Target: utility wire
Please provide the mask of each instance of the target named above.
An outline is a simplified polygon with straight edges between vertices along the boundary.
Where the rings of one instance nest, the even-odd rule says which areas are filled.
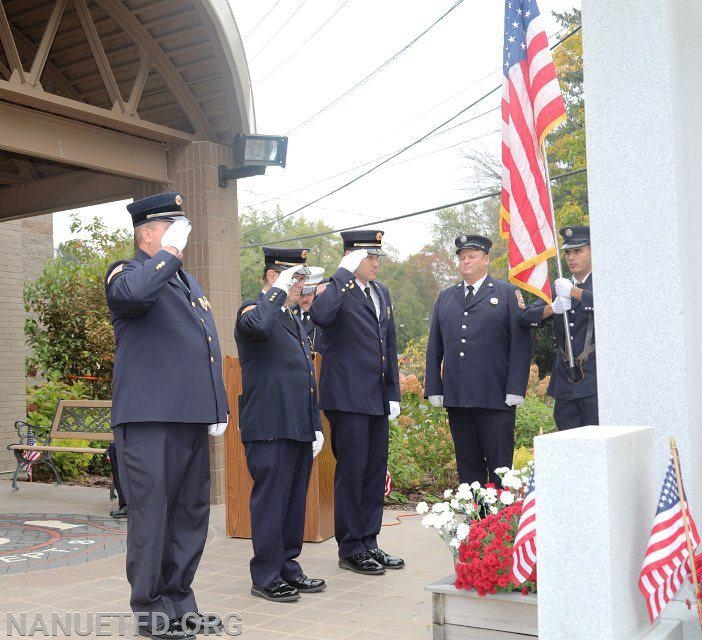
[[[291,216],[346,188],[365,177],[390,161],[428,138],[461,115],[493,94],[502,88],[502,84],[499,84],[489,91],[425,134],[371,167],[367,170],[348,181],[326,193],[282,216],[274,220],[265,223],[243,233],[244,238],[252,233]],[[551,47],[552,50],[564,42],[573,35],[582,29],[580,25],[561,39]]]
[[[305,46],[331,21],[344,6],[348,4],[351,0],[344,0],[324,22],[303,42],[291,53],[267,74],[260,80],[255,83],[257,86],[263,83],[300,51]]]
[[[434,212],[445,209],[482,200],[501,195],[501,190],[482,194],[466,199],[422,210],[377,220],[367,223],[340,228],[329,231],[283,239],[266,241],[242,245],[240,249],[254,248],[266,245],[275,245],[309,239],[322,237],[333,234],[366,227],[383,223],[396,221]],[[551,181],[559,180],[586,172],[587,168],[581,168],[550,177]]]
[[[302,0],[298,6],[288,18],[281,26],[266,42],[254,55],[250,58],[249,63],[253,62],[254,59],[267,48],[269,44],[273,41],[295,16],[306,2],[308,0]]]
[[[295,126],[288,132],[288,136],[303,127],[356,90],[385,68],[410,48],[461,4],[464,0],[456,0],[456,2],[443,14],[428,27],[398,51],[351,87],[320,109],[306,119]]]
[[[281,0],[277,0],[267,12],[263,16],[249,32],[245,34],[244,38],[248,38],[272,12],[280,3]]]

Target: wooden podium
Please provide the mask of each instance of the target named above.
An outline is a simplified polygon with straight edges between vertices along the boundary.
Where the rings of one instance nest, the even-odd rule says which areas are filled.
[[[225,433],[226,495],[226,532],[229,537],[251,538],[249,500],[253,481],[247,468],[244,450],[239,431],[238,398],[242,391],[242,383],[241,370],[238,358],[226,356],[224,362],[224,380],[228,397],[230,412],[229,420],[230,426]],[[335,462],[331,449],[330,426],[323,413],[321,413],[325,442],[322,450],[313,462],[307,496],[304,542],[320,542],[334,536],[334,518],[333,493]],[[315,365],[318,381],[322,356],[315,354]]]

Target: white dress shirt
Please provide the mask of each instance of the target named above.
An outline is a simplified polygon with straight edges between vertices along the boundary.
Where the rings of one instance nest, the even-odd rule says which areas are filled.
[[[589,272],[582,281],[583,282],[579,281],[578,280],[575,276],[572,276],[572,278],[573,284],[577,285],[580,284],[584,284],[590,276],[591,274],[591,272]]]
[[[373,286],[369,283],[365,285],[356,278],[356,284],[365,296],[365,288],[368,287],[370,288],[370,293],[371,299],[375,308],[376,318],[380,318],[380,301],[377,292]]]
[[[479,289],[486,279],[487,278],[487,274],[473,284],[473,295],[476,295]],[[469,284],[464,281],[464,298],[468,292],[468,288]]]

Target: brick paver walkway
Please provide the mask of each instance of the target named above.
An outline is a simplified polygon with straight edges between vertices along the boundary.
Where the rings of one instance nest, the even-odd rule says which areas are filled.
[[[291,638],[330,639],[365,639],[431,638],[431,599],[424,586],[450,573],[452,563],[447,549],[433,532],[423,530],[417,517],[402,518],[395,526],[385,526],[380,539],[381,547],[406,559],[407,568],[378,577],[365,577],[340,570],[337,565],[336,546],[333,539],[320,544],[305,544],[300,560],[307,575],[326,578],[329,587],[324,593],[304,595],[299,602],[288,604],[272,604],[251,596],[248,563],[251,553],[251,541],[226,538],[224,506],[212,508],[208,542],[194,585],[200,610],[225,615],[235,612],[242,617],[243,638],[254,640]],[[51,614],[79,613],[83,630],[88,619],[86,614],[98,612],[128,612],[128,585],[124,577],[124,553],[112,555],[105,551],[101,560],[82,553],[79,563],[48,570],[8,573],[4,566],[12,565],[1,559],[7,555],[3,550],[17,547],[14,541],[0,544],[0,637],[6,637],[8,615],[13,614],[18,621],[24,612],[30,623],[39,612],[49,621]],[[60,520],[89,516],[99,525],[115,503],[109,501],[107,489],[21,483],[20,492],[11,493],[9,482],[0,481],[0,517],[18,513],[27,520]],[[385,524],[397,523],[397,511],[386,511]],[[117,619],[107,628],[118,637]],[[131,637],[131,622],[127,622],[127,637]],[[0,543],[11,537],[0,533]],[[33,637],[45,637],[39,630]]]

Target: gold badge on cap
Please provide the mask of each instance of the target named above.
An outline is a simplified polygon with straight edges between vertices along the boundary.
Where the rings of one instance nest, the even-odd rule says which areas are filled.
[[[517,303],[520,309],[525,309],[526,307],[524,299],[522,294],[520,290],[518,288],[515,292],[516,300],[517,298]]]
[[[376,236],[376,240],[379,242],[381,241],[383,236],[383,232],[378,232]]]
[[[175,203],[177,206],[181,206],[182,204],[182,199],[181,195],[176,195],[175,198]]]
[[[467,238],[464,234],[464,236],[461,236],[460,241],[461,243],[465,244],[467,242]]]
[[[302,259],[306,259],[309,252],[306,249],[301,252],[301,257]]]
[[[566,229],[565,234],[567,237],[571,237],[573,235],[573,231],[571,228],[567,228],[569,229]]]

